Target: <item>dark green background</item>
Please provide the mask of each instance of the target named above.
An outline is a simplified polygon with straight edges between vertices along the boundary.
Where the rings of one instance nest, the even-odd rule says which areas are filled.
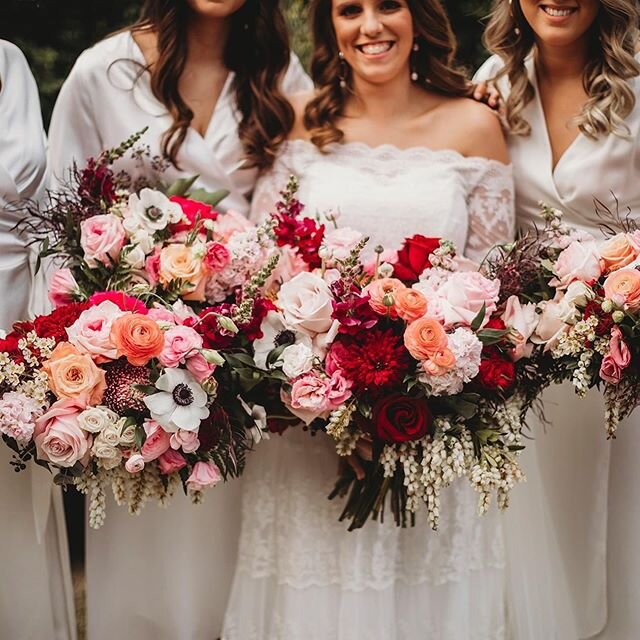
[[[3,0],[3,6],[0,16],[0,38],[12,41],[24,51],[31,65],[40,89],[44,118],[47,123],[59,88],[77,56],[81,51],[106,35],[133,21],[141,4],[140,0],[109,0],[99,2],[95,0]],[[480,20],[488,14],[490,0],[442,0],[452,19],[455,32],[459,40],[459,62],[471,69],[478,65],[485,55],[481,43],[482,24]],[[308,60],[310,48],[307,32],[306,11],[306,0],[286,0],[293,47],[304,61]]]

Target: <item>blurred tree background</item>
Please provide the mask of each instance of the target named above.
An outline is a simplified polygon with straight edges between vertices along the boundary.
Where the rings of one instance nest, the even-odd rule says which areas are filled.
[[[80,52],[106,35],[134,21],[141,4],[141,0],[112,0],[100,3],[90,0],[3,0],[2,19],[0,23],[0,38],[10,40],[19,46],[28,58],[40,89],[43,113],[47,124],[58,91],[67,74]],[[490,0],[442,0],[450,15],[459,44],[458,61],[470,70],[478,66],[486,54],[481,46],[482,20],[489,12]],[[311,45],[308,37],[306,0],[284,0],[291,30],[291,36],[294,49],[305,63],[309,60]]]

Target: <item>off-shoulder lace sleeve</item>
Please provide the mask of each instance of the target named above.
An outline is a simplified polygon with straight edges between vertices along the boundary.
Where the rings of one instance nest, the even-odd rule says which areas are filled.
[[[474,159],[474,164],[469,170],[468,175],[470,188],[468,199],[469,224],[465,255],[471,259],[478,262],[482,260],[490,249],[496,245],[514,240],[515,232],[515,204],[512,166],[482,159]]]

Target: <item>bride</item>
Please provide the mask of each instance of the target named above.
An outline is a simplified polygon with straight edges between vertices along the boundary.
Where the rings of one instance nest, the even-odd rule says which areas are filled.
[[[544,587],[552,565],[531,552],[516,556],[501,515],[494,510],[481,520],[476,514],[476,495],[460,482],[445,494],[439,533],[432,532],[423,519],[414,529],[398,530],[392,522],[371,523],[351,534],[338,521],[341,505],[325,499],[335,479],[337,461],[331,442],[294,429],[262,445],[249,464],[243,489],[243,519],[238,563],[223,633],[224,640],[416,640],[427,637],[433,640],[564,640],[569,636],[556,619],[554,600]],[[355,227],[389,249],[397,249],[405,236],[420,233],[452,239],[468,257],[478,259],[495,243],[508,241],[514,233],[514,202],[512,172],[500,124],[487,107],[469,100],[466,78],[451,66],[455,41],[445,14],[438,0],[312,0],[311,15],[315,46],[311,71],[318,91],[296,99],[297,124],[273,167],[258,184],[251,209],[255,219],[268,213],[291,172],[300,178],[300,197],[310,215],[339,208],[341,225]],[[541,521],[531,512],[519,524],[533,539],[544,540]]]

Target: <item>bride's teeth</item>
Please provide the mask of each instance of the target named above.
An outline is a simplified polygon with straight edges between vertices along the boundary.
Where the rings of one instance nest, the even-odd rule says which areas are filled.
[[[380,43],[380,44],[362,45],[362,50],[365,54],[374,55],[386,52],[390,47],[390,43]]]
[[[573,8],[563,9],[557,9],[549,7],[543,7],[543,10],[549,15],[555,17],[565,17],[571,14],[574,10]]]

